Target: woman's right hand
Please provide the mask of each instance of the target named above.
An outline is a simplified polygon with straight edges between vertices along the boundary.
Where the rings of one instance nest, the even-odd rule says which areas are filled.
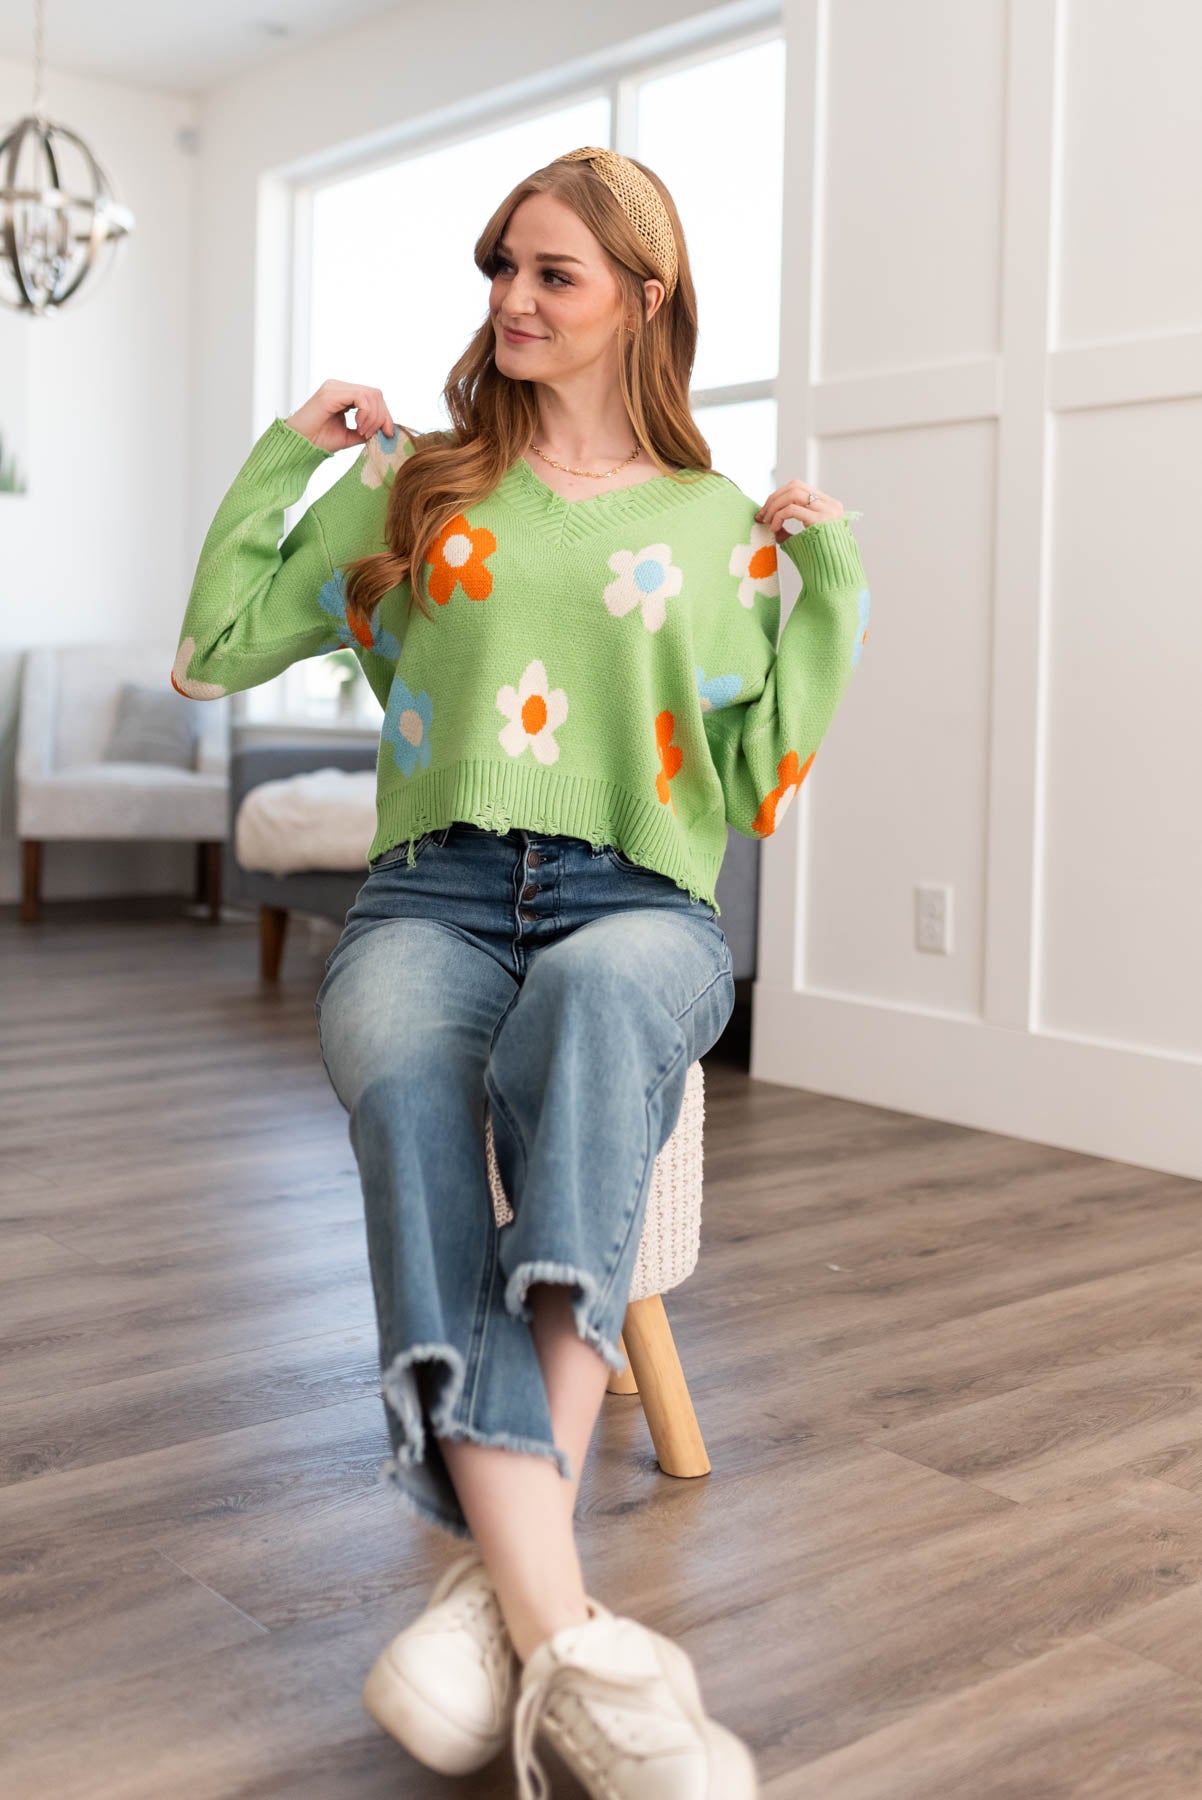
[[[349,445],[365,443],[381,428],[391,437],[395,431],[395,425],[380,389],[329,379],[285,422],[323,451],[336,451]],[[348,425],[344,416],[352,407],[356,412],[355,428]]]

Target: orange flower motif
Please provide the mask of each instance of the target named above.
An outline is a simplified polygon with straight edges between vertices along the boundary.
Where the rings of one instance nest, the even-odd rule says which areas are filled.
[[[773,575],[779,573],[775,546],[764,544],[753,550],[749,559],[746,573],[752,581],[763,583],[770,581]]]
[[[780,593],[778,549],[773,531],[757,522],[751,526],[748,540],[733,547],[729,560],[728,573],[739,578],[738,599],[743,607],[751,610],[757,597],[776,598]]]
[[[497,549],[497,540],[487,527],[471,527],[465,515],[460,512],[450,518],[434,542],[427,558],[433,569],[427,585],[431,598],[442,606],[449,602],[458,583],[470,600],[481,601],[489,597],[493,586],[492,572],[485,566],[485,559]]]
[[[776,767],[779,785],[762,800],[752,824],[752,830],[765,837],[776,830],[809,772],[817,751],[813,751],[802,765],[795,751],[789,750]]]
[[[670,709],[663,709],[655,719],[656,746],[660,762],[660,771],[656,778],[656,792],[661,803],[672,804],[670,783],[679,771],[683,760],[683,750],[671,743],[675,726],[674,716]]]

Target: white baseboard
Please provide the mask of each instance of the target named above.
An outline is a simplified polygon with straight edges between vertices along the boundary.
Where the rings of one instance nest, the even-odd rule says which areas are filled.
[[[755,1078],[1191,1178],[1202,1179],[1202,1060],[1138,1047],[993,1026],[972,1018],[928,1014],[837,994],[789,991],[758,980],[753,988],[750,1074]]]

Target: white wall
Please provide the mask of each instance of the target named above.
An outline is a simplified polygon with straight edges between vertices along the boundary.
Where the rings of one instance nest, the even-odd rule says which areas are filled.
[[[56,315],[18,320],[28,339],[29,495],[0,501],[0,902],[14,903],[19,895],[18,849],[15,834],[14,754],[20,666],[28,645],[161,638],[173,651],[190,573],[189,492],[192,476],[192,260],[195,160],[176,135],[194,122],[194,101],[130,86],[58,74],[51,59],[44,78],[43,110],[87,141],[137,225],[90,296],[86,283]],[[57,843],[45,847],[43,889],[46,898],[140,891],[191,891],[195,854],[188,845]],[[32,64],[0,59],[0,119],[8,126],[29,112],[32,101]]]
[[[765,1078],[1181,1173],[1202,1176],[1202,734],[1199,724],[1202,619],[1196,563],[1202,477],[1202,111],[1196,103],[1202,16],[1187,0],[1158,0],[1132,18],[1116,0],[976,0],[968,7],[932,1],[838,0],[823,36],[810,0],[786,0],[794,81],[785,275],[795,306],[782,381],[782,460],[865,510],[857,526],[873,597],[865,656],[781,843],[766,845],[752,1070]],[[914,887],[928,881],[953,885],[953,955],[916,949]]]

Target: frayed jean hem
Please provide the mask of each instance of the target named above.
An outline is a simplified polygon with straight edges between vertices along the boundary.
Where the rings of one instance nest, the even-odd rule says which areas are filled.
[[[390,1480],[426,1519],[449,1528],[458,1536],[472,1536],[462,1514],[453,1517],[433,1507],[404,1484],[403,1467],[423,1461],[426,1449],[426,1433],[414,1365],[420,1360],[445,1364],[449,1372],[442,1392],[430,1407],[431,1432],[437,1437],[469,1441],[522,1453],[540,1455],[553,1460],[564,1481],[575,1478],[569,1456],[556,1444],[505,1432],[489,1433],[451,1417],[464,1386],[465,1373],[462,1354],[450,1343],[425,1343],[413,1346],[397,1354],[381,1374],[381,1392],[401,1427],[402,1440],[393,1455],[381,1465],[381,1478]]]
[[[597,1301],[597,1282],[590,1272],[565,1263],[537,1260],[519,1264],[508,1279],[504,1296],[506,1309],[512,1317],[531,1323],[534,1315],[526,1299],[527,1289],[535,1283],[542,1282],[577,1285],[581,1290],[572,1300],[574,1318],[578,1335],[601,1355],[604,1361],[618,1373],[624,1372],[628,1364],[615,1345],[588,1316]]]
[[[412,1511],[428,1525],[440,1527],[459,1539],[471,1540],[473,1535],[469,1526],[464,1518],[444,1513],[419,1496],[406,1484],[396,1456],[389,1456],[381,1461],[378,1470],[378,1481],[392,1488]]]
[[[443,1392],[431,1410],[431,1418],[435,1428],[447,1420],[463,1388],[465,1376],[464,1360],[458,1349],[449,1343],[422,1343],[399,1352],[381,1373],[381,1391],[400,1423],[405,1440],[397,1452],[399,1461],[409,1463],[420,1461],[425,1453],[425,1430],[414,1365],[419,1360],[440,1362],[446,1365],[449,1373]]]
[[[436,1428],[436,1435],[453,1440],[464,1440],[523,1453],[541,1455],[553,1460],[565,1480],[573,1480],[573,1471],[567,1454],[557,1446],[540,1440],[504,1433],[486,1433],[456,1420]]]

